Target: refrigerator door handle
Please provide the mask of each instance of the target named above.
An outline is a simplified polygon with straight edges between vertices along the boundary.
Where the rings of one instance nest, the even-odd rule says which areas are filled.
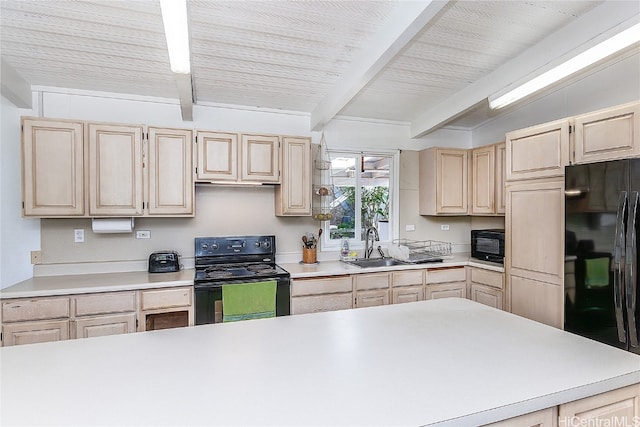
[[[625,244],[624,215],[626,211],[627,197],[627,191],[620,192],[617,212],[615,236],[614,251],[614,303],[616,320],[618,336],[618,340],[622,343],[626,343],[626,331],[624,321],[623,307],[624,287],[624,258]]]
[[[625,267],[626,301],[627,319],[629,331],[629,342],[631,347],[639,347],[636,319],[637,273],[637,228],[636,230],[637,222],[638,206],[640,199],[639,192],[635,191],[630,194],[627,224],[627,229],[625,259]]]

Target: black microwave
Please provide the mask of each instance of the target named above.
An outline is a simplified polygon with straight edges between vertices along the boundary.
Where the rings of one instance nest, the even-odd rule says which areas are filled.
[[[504,263],[505,241],[505,231],[502,229],[486,229],[484,230],[471,230],[471,253],[472,257],[479,259],[499,263]]]

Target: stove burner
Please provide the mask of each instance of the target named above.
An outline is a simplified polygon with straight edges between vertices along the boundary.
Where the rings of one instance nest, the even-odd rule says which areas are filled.
[[[276,269],[272,266],[267,264],[254,264],[252,265],[246,266],[247,270],[255,272],[258,274],[269,274],[276,273]]]

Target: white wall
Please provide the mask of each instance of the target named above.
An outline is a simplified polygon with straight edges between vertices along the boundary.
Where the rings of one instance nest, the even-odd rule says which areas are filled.
[[[535,98],[531,101],[524,101],[514,107],[510,113],[490,121],[472,130],[472,140],[475,147],[502,141],[506,132],[585,113],[633,101],[640,99],[640,53],[637,54],[625,57],[608,67],[582,77],[570,85]]]
[[[40,221],[36,219],[22,219],[21,214],[21,187],[20,116],[32,112],[19,109],[5,98],[1,96],[0,119],[0,187],[1,193],[0,216],[0,289],[31,277],[33,273],[33,268],[30,261],[30,251],[40,250]]]

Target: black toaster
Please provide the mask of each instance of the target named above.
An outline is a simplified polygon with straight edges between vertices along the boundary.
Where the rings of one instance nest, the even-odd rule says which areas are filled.
[[[157,251],[152,253],[149,257],[148,268],[148,273],[154,273],[177,272],[180,270],[179,254],[175,251]]]

